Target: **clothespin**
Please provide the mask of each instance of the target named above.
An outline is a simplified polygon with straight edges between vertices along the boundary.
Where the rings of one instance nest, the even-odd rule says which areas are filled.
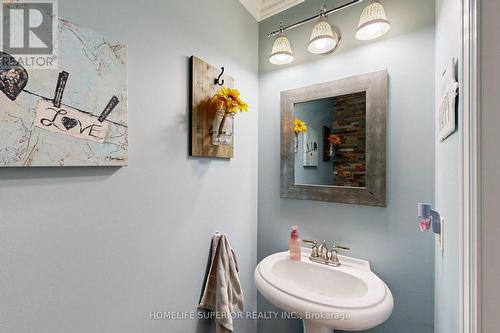
[[[55,97],[54,95],[53,103],[54,107],[59,108],[60,108],[64,91],[69,75],[69,72],[63,71],[59,73],[59,75],[55,92]]]
[[[98,119],[98,121],[102,123],[109,115],[119,103],[119,101],[117,97],[115,96],[113,96],[101,114]]]

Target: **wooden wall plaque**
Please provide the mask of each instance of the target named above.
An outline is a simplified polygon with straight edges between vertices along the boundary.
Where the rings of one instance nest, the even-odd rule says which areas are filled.
[[[221,87],[215,83],[221,72],[221,69],[216,68],[196,57],[192,55],[191,60],[191,99],[190,122],[190,156],[199,157],[212,157],[229,159],[233,157],[234,129],[233,130],[233,143],[230,145],[213,145],[211,136],[212,124],[215,114],[215,110],[210,107],[210,101],[212,97]],[[228,75],[224,73],[221,78],[224,82],[224,87],[234,88],[234,79]]]

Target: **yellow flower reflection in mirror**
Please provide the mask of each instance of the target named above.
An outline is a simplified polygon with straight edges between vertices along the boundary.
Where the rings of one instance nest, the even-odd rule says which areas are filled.
[[[303,133],[307,132],[308,128],[306,123],[298,118],[295,118],[294,123],[294,128],[295,134]]]
[[[338,135],[334,134],[333,134],[328,137],[329,142],[334,145],[340,145],[341,143],[341,139]]]

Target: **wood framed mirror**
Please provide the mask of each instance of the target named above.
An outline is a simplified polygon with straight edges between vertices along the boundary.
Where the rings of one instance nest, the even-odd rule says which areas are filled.
[[[386,124],[387,102],[387,70],[375,72],[287,91],[281,92],[281,197],[386,207]]]

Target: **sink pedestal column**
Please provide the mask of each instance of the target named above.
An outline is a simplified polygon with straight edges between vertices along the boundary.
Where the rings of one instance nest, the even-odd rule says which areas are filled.
[[[330,328],[324,326],[312,321],[308,320],[303,320],[304,332],[305,333],[334,333],[334,331]]]

